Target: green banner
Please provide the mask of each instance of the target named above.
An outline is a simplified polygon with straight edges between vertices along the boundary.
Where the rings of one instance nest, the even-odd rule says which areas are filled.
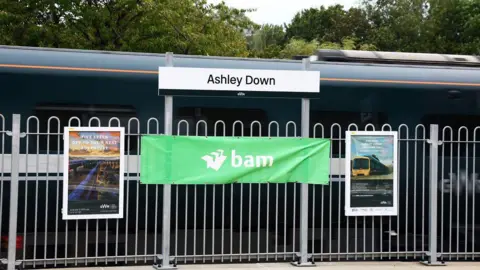
[[[330,139],[325,139],[274,137],[213,137],[146,135],[141,138],[141,173],[140,182],[146,184],[218,184],[241,183],[281,183],[294,182],[316,184],[328,184],[330,167]]]

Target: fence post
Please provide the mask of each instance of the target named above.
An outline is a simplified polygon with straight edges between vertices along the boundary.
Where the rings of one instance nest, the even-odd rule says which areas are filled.
[[[168,184],[163,186],[163,211],[162,234],[162,255],[158,257],[161,265],[154,265],[154,269],[177,269],[175,264],[170,256],[170,237],[171,229],[170,231],[171,217],[171,186],[172,185]],[[173,97],[166,94],[164,102],[164,135],[172,135],[173,115]],[[173,53],[167,52],[165,58],[165,65],[169,67],[173,67]]]
[[[16,262],[16,247],[18,210],[18,203],[19,181],[19,167],[20,145],[20,139],[22,136],[20,132],[20,128],[21,116],[18,114],[13,114],[12,123],[12,131],[6,133],[12,137],[11,158],[11,176],[10,199],[9,222],[8,247],[8,257],[7,270],[14,270],[19,263]]]
[[[309,188],[308,184],[303,183],[299,185],[301,185],[300,202],[300,252],[298,255],[297,261],[291,263],[295,266],[305,267],[306,266],[316,266],[311,259],[311,255],[308,254],[308,236],[309,198]],[[301,98],[301,134],[303,138],[309,138],[310,116],[310,99],[306,98]],[[310,62],[309,58],[304,58],[302,61],[303,70],[308,70],[310,67]]]
[[[438,261],[437,244],[437,219],[438,215],[437,206],[438,202],[437,198],[438,192],[438,146],[443,143],[438,139],[439,129],[438,125],[434,124],[430,126],[430,137],[427,141],[430,145],[429,183],[429,245],[428,260],[421,263],[430,266],[441,266],[446,264],[442,261]]]

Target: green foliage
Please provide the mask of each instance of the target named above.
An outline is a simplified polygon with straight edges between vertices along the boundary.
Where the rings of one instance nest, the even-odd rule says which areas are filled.
[[[295,55],[308,55],[321,48],[326,49],[368,50],[441,53],[452,54],[480,54],[480,0],[362,0],[361,5],[347,10],[341,5],[306,9],[297,13],[291,22],[283,26],[269,24],[260,26],[252,22],[246,15],[253,10],[234,9],[223,3],[213,5],[204,0],[0,0],[0,44],[10,45],[146,52],[171,52],[185,54],[275,58],[290,58]]]
[[[287,27],[286,33],[289,38],[299,38],[307,40],[317,40],[320,42],[328,42],[341,43],[345,37],[354,37],[361,41],[363,41],[368,35],[371,28],[368,21],[364,10],[357,8],[352,8],[348,11],[341,5],[334,5],[334,6],[315,8],[304,10],[296,14],[292,21]]]
[[[253,32],[253,34],[247,37],[248,45],[250,52],[250,57],[267,58],[278,58],[281,51],[285,43],[286,38],[283,26],[268,24],[263,25]]]
[[[243,10],[231,8],[222,3],[214,5],[208,3],[204,0],[26,0],[22,1],[0,0],[0,43],[11,45],[40,46],[105,50],[121,50],[151,52],[159,52],[172,51],[176,53],[192,54],[236,56],[248,56],[247,44],[243,32],[257,27],[245,14],[252,10]]]
[[[310,41],[306,41],[302,39],[300,39],[292,38],[285,46],[283,50],[281,50],[280,55],[281,58],[286,58],[291,59],[293,56],[298,55],[312,55],[320,46],[319,42],[315,40]]]
[[[377,48],[371,44],[364,44],[360,45],[360,46],[356,44],[356,38],[346,37],[341,42],[337,43],[328,41],[321,43],[315,40],[310,41],[306,41],[302,39],[298,39],[294,38],[290,40],[290,41],[280,53],[280,57],[285,58],[291,58],[296,55],[312,55],[319,49],[329,49],[352,50],[361,49],[374,51]]]

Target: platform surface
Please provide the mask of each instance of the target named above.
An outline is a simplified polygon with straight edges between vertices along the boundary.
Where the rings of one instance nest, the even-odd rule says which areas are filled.
[[[317,262],[315,268],[303,268],[295,267],[288,263],[264,263],[242,264],[213,264],[179,265],[177,270],[204,270],[208,269],[223,270],[276,270],[313,269],[318,268],[324,270],[379,270],[394,269],[398,270],[423,269],[427,270],[432,268],[436,269],[455,270],[480,270],[480,262],[447,262],[445,267],[426,266],[416,262]],[[105,267],[65,268],[64,270],[68,269],[81,270],[150,270],[154,268],[151,266],[126,266],[118,267],[112,266],[110,267]],[[62,270],[62,268],[49,269],[52,270]]]

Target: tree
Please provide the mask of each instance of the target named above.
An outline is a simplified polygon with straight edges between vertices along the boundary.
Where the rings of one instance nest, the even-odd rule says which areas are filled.
[[[290,59],[294,56],[299,55],[314,55],[317,50],[322,49],[354,50],[360,49],[363,50],[369,50],[373,51],[377,48],[371,44],[366,44],[358,45],[355,38],[348,37],[343,39],[340,43],[330,42],[319,43],[319,42],[315,40],[311,41],[307,41],[300,39],[291,39],[290,41],[280,53],[280,57]]]
[[[254,31],[249,40],[249,48],[252,50],[262,51],[269,46],[275,45],[282,46],[285,44],[286,39],[285,32],[282,26],[269,24],[266,24],[261,26],[258,30]]]
[[[363,43],[368,36],[371,29],[364,10],[359,8],[352,8],[347,11],[342,5],[334,5],[334,6],[315,8],[304,10],[296,14],[291,23],[287,25],[286,33],[288,38],[300,38],[308,41],[317,40],[320,42],[328,42],[341,43],[344,38],[351,37],[356,38],[358,43]]]
[[[161,52],[172,51],[176,53],[192,54],[240,56],[248,56],[248,51],[244,31],[257,27],[245,14],[251,10],[243,10],[231,8],[222,3],[214,5],[208,3],[204,0],[28,0],[20,1],[0,0],[0,31],[1,35],[0,40],[2,44],[108,50],[121,50],[149,52]]]
[[[453,0],[445,2],[439,1],[431,1],[430,20],[430,44],[429,51],[441,53],[456,54],[471,54],[480,55],[480,2],[468,0]]]
[[[250,51],[250,56],[254,57],[265,58],[278,58],[280,52],[285,44],[286,38],[284,30],[282,26],[269,24],[265,24],[255,31],[254,31],[252,35],[247,38],[248,43],[248,47]]]
[[[71,39],[71,33],[67,33],[66,28],[65,21],[63,20],[65,12],[64,7],[69,5],[69,1],[61,0],[57,1],[39,0],[26,0],[20,1],[0,0],[0,43],[7,45],[33,46],[59,47],[70,43]]]
[[[368,0],[364,2],[364,6],[367,16],[373,27],[368,40],[371,43],[375,44],[380,50],[398,51],[419,52],[424,51],[428,48],[427,26],[429,18],[428,14],[429,6],[428,0]]]
[[[362,5],[373,28],[368,39],[370,43],[375,44],[380,50],[391,51],[459,54],[479,54],[480,46],[479,20],[480,2],[473,0],[451,0],[447,1],[437,0],[366,0]]]

